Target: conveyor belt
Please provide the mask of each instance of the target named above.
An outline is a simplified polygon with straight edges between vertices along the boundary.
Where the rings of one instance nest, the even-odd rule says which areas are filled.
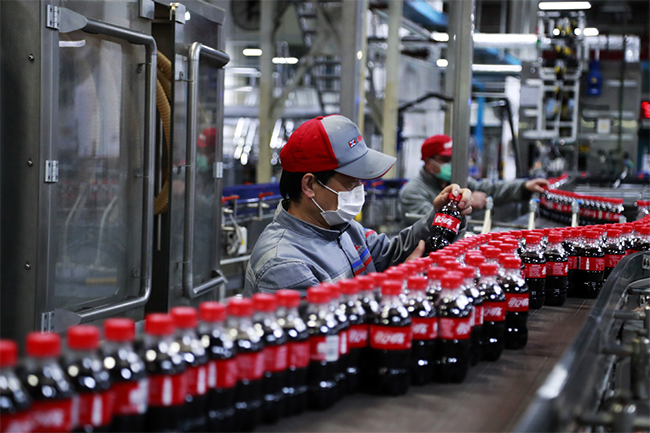
[[[472,368],[465,382],[453,385],[432,384],[422,387],[412,387],[407,395],[395,398],[373,396],[361,394],[347,397],[330,410],[323,412],[308,412],[299,416],[280,420],[275,426],[260,426],[259,431],[366,431],[385,432],[452,431],[464,432],[501,431],[511,431],[532,400],[535,392],[575,337],[591,311],[594,300],[568,299],[564,307],[547,307],[533,312],[529,318],[529,342],[526,348],[520,351],[506,351],[499,361],[491,363],[483,362]]]

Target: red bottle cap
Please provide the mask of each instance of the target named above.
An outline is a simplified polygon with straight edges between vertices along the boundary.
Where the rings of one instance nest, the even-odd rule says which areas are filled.
[[[134,340],[136,332],[135,329],[135,323],[133,320],[126,318],[112,318],[106,320],[103,326],[104,336],[107,341],[118,342],[129,342]]]
[[[340,297],[341,293],[341,291],[338,285],[339,284],[329,283],[322,283],[319,287],[323,288],[328,291],[329,297],[329,301],[331,301]]]
[[[526,239],[526,244],[528,245],[539,244],[541,241],[541,237],[538,235],[530,234],[532,235],[527,235],[525,239]]]
[[[374,287],[379,287],[383,281],[385,281],[387,277],[386,275],[382,273],[373,272],[366,275],[373,280]]]
[[[374,278],[367,275],[360,275],[355,278],[359,284],[360,290],[364,291],[368,291],[374,289],[375,285]]]
[[[211,301],[207,301],[200,304],[199,309],[200,317],[202,321],[212,323],[217,322],[221,322],[225,321],[226,317],[226,309],[225,305],[219,302]]]
[[[307,292],[307,298],[309,303],[316,304],[323,304],[329,302],[329,292],[327,289],[320,287],[310,287]]]
[[[395,280],[387,280],[382,283],[381,287],[381,291],[382,295],[399,295],[402,291],[402,282]]]
[[[355,279],[351,279],[339,281],[339,287],[342,293],[348,295],[354,295],[359,293],[360,289],[360,284],[355,277]]]
[[[169,315],[161,313],[151,313],[146,316],[145,325],[145,332],[148,334],[158,336],[167,336],[173,334],[175,329],[174,325],[173,320]]]
[[[406,277],[406,272],[402,269],[396,267],[392,267],[388,269],[383,273],[389,278],[389,279],[403,281]]]
[[[456,273],[449,273],[443,277],[441,281],[441,287],[445,289],[455,289],[459,288],[462,281],[462,278]]]
[[[470,255],[465,257],[465,261],[467,265],[473,267],[477,267],[484,263],[485,261],[485,257],[481,255]]]
[[[503,266],[503,264],[507,258],[512,257],[514,257],[513,254],[509,253],[501,253],[498,258],[498,262],[502,264]]]
[[[50,333],[32,332],[27,335],[26,342],[26,352],[28,356],[40,358],[49,357],[56,357],[60,355],[61,349],[61,339],[59,335],[55,333]]]
[[[282,289],[275,292],[277,302],[279,306],[287,308],[295,308],[299,307],[300,303],[300,292],[293,290],[286,289]]]
[[[460,202],[461,198],[462,198],[462,194],[454,195],[454,193],[452,192],[450,192],[448,197],[450,201]]]
[[[543,230],[542,228],[543,235],[547,237],[552,233],[550,232],[554,229],[548,228],[544,228]]]
[[[427,278],[435,280],[441,280],[443,276],[447,274],[448,270],[446,268],[442,267],[431,267],[430,269],[429,267],[427,274]]]
[[[438,264],[440,259],[441,259],[446,256],[445,255],[445,254],[439,251],[429,252],[429,258],[430,258],[435,262],[433,263]]]
[[[493,247],[488,247],[484,249],[482,249],[482,252],[486,258],[494,259],[498,259],[499,255],[501,254],[501,250]]]
[[[548,237],[549,244],[550,243],[558,243],[562,242],[563,237],[562,236],[560,233],[551,233]]]
[[[479,271],[482,277],[483,276],[494,276],[498,274],[498,265],[493,263],[484,263],[479,266]]]
[[[79,350],[93,350],[97,348],[99,344],[99,330],[97,327],[89,325],[78,325],[68,329],[66,333],[67,341],[67,345],[70,349]]]
[[[407,285],[408,289],[413,290],[426,290],[428,283],[428,278],[423,276],[412,276],[407,279]]]
[[[650,226],[646,226],[648,225],[640,227],[639,232],[642,235],[650,235]]]
[[[252,296],[252,301],[254,310],[261,312],[275,312],[277,309],[277,302],[275,296],[271,294],[267,293],[257,293]]]
[[[458,269],[461,273],[465,279],[472,278],[474,278],[476,274],[475,275],[475,271],[474,267],[466,266],[459,266]]]
[[[584,233],[584,237],[587,239],[599,239],[600,235],[600,234],[598,231],[594,230],[589,230]]]
[[[4,340],[0,340],[0,368],[14,367],[17,363],[18,355],[17,357],[18,351],[16,343],[10,340],[6,340],[2,339]]]
[[[618,230],[608,230],[607,233],[607,237],[610,238],[616,238],[620,236],[621,234],[622,233]]]
[[[195,308],[184,306],[179,307],[175,307],[170,310],[170,314],[172,318],[175,327],[181,329],[190,329],[195,328],[198,324],[198,314]]]
[[[505,259],[503,264],[504,268],[509,269],[521,269],[521,261],[519,258],[513,257],[512,256]]]
[[[229,299],[227,306],[227,315],[235,317],[248,317],[252,316],[253,312],[253,308],[252,299],[245,297],[241,297],[237,298],[233,298]]]

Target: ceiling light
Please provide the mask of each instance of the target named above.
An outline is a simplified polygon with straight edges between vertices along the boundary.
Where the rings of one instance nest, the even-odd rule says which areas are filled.
[[[582,10],[591,8],[591,4],[587,1],[545,1],[539,3],[539,10]]]
[[[560,29],[556,28],[554,28],[552,33],[553,33],[554,36],[559,36],[561,32]]]
[[[598,36],[599,34],[599,32],[597,28],[589,27],[587,28],[585,28],[583,32],[584,36]]]
[[[431,33],[431,36],[434,41],[441,42],[448,42],[449,40],[449,35],[446,33],[444,33],[436,32],[435,31]]]
[[[576,36],[580,36],[582,34],[582,30],[580,28],[576,28],[574,31],[574,33]]]
[[[262,50],[258,48],[247,48],[243,50],[243,55],[246,56],[261,56],[262,54]]]
[[[516,42],[521,43],[526,43],[535,44],[538,40],[537,35],[533,34],[504,34],[482,33],[475,33],[473,36],[474,43],[491,44],[499,44]]]
[[[437,66],[443,68],[447,67],[448,65],[448,60],[446,59],[438,59],[436,62]]]
[[[298,62],[300,60],[294,57],[274,57],[271,61],[275,64],[297,64]]]
[[[522,71],[522,65],[508,65],[486,64],[472,64],[472,71],[477,72],[509,72],[518,73]]]

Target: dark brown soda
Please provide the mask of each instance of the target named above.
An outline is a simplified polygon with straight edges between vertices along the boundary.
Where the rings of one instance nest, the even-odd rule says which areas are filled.
[[[603,266],[603,270],[588,270],[578,269],[577,275],[577,291],[579,295],[584,298],[596,298],[602,288],[605,279]],[[584,245],[579,252],[579,268],[582,267],[581,263],[586,259],[592,258],[601,259],[604,261],[605,253],[599,245]]]

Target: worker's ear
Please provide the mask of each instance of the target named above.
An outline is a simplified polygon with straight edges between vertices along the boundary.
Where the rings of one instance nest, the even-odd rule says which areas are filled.
[[[302,181],[301,188],[303,195],[309,199],[315,196],[314,188],[314,184],[317,183],[316,177],[312,173],[308,173],[303,176]]]

